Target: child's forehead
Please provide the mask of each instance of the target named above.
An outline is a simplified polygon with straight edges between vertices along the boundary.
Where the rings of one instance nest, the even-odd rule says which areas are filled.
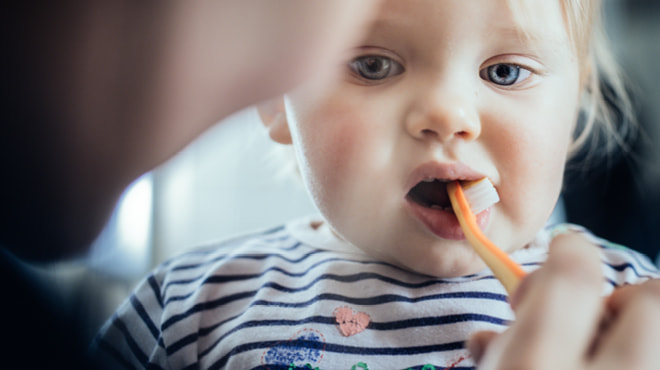
[[[508,0],[388,0],[383,5],[371,28],[371,34],[388,35],[414,35],[419,38],[432,40],[437,37],[445,37],[450,33],[460,32],[458,36],[468,37],[485,36],[509,39],[530,44],[539,43],[547,43],[565,45],[569,38],[563,15],[560,1],[538,1],[533,4]]]

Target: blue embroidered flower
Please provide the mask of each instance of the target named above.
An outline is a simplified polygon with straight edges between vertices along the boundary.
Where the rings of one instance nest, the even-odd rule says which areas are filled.
[[[298,364],[311,362],[313,363],[319,361],[323,353],[324,342],[322,337],[316,331],[304,331],[294,339],[284,342],[279,343],[268,350],[265,355],[263,360],[265,364],[278,365],[289,365],[293,363]]]

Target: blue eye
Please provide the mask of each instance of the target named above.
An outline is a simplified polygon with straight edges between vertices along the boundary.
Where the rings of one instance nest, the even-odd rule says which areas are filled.
[[[386,78],[395,76],[403,72],[403,68],[400,64],[389,58],[381,56],[364,56],[355,59],[349,63],[349,67],[357,74],[361,77],[368,80],[381,80]]]
[[[481,71],[480,75],[482,79],[489,81],[502,86],[509,86],[528,78],[531,73],[530,71],[517,65],[500,63],[488,67]]]

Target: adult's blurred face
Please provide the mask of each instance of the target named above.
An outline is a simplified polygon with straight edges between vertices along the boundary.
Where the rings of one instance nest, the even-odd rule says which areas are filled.
[[[62,1],[37,8],[26,5],[3,5],[0,35],[13,52],[2,61],[2,70],[9,74],[6,84],[7,96],[2,105],[4,123],[0,137],[0,171],[4,180],[0,182],[0,244],[24,257],[42,260],[83,252],[103,226],[119,195],[131,181],[173,155],[213,124],[235,111],[289,89],[305,78],[313,66],[334,63],[331,57],[360,35],[377,1],[226,0],[189,2],[171,1]]]

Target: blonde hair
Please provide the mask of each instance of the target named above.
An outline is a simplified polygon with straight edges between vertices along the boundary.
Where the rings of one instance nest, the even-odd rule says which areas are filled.
[[[582,0],[587,3],[591,3],[593,16],[590,39],[586,46],[588,53],[589,73],[587,77],[584,94],[581,102],[584,119],[581,130],[576,136],[573,147],[573,153],[590,141],[591,148],[595,148],[603,140],[605,154],[611,152],[618,147],[629,152],[628,139],[637,131],[637,126],[634,108],[626,87],[625,80],[613,54],[603,26],[603,18],[600,0]],[[565,0],[569,3],[574,3],[580,0]]]
[[[615,59],[604,29],[604,17],[601,0],[560,0],[565,23],[570,41],[581,66],[580,72],[583,89],[580,105],[580,117],[576,126],[573,142],[569,151],[569,159],[581,151],[585,151],[585,157],[588,161],[599,155],[613,153],[617,148],[629,151],[628,141],[638,129],[635,117],[635,112],[621,71]],[[512,10],[516,19],[520,20],[530,13],[530,3],[522,0],[508,0],[509,6]]]

